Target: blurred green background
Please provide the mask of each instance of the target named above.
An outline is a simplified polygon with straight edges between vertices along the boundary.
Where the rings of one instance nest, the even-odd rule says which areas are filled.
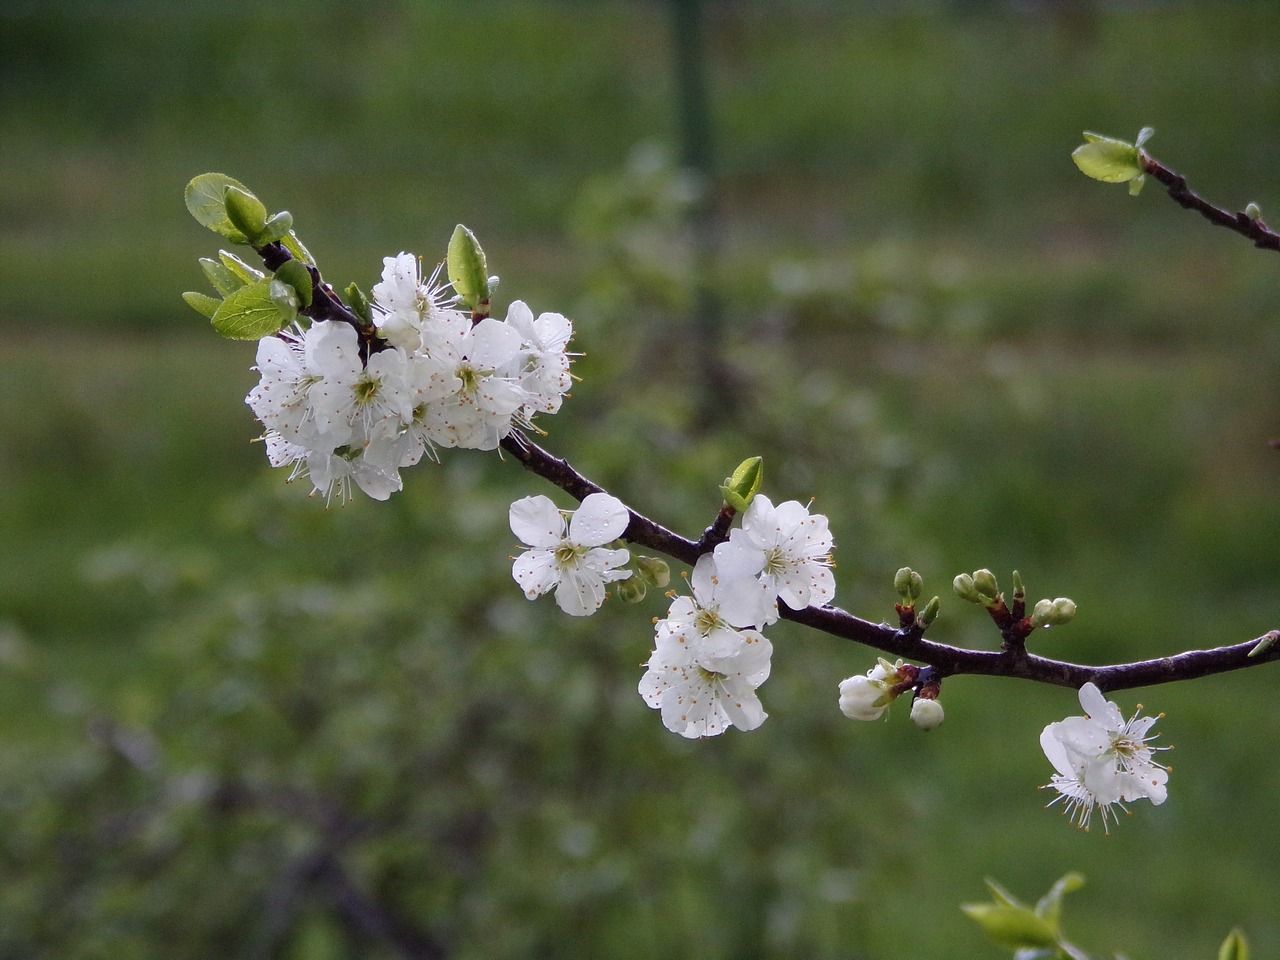
[[[892,617],[892,572],[909,563],[945,601],[936,639],[990,648],[997,640],[977,610],[948,597],[951,577],[981,566],[1022,572],[1032,596],[1072,596],[1081,615],[1038,648],[1080,662],[1114,662],[1245,640],[1280,625],[1280,467],[1276,258],[1174,206],[1151,184],[1139,199],[1082,177],[1067,158],[1084,128],[1128,138],[1152,124],[1150,150],[1223,206],[1280,209],[1273,158],[1280,138],[1280,9],[1273,3],[709,2],[701,57],[711,97],[720,250],[705,280],[723,307],[721,417],[709,426],[694,407],[707,378],[690,319],[699,295],[685,218],[699,185],[682,171],[671,3],[649,2],[7,2],[0,10],[0,558],[0,957],[668,957],[944,958],[1001,956],[958,911],[990,875],[1031,899],[1072,868],[1091,881],[1068,901],[1067,928],[1083,946],[1137,957],[1210,957],[1230,925],[1241,924],[1266,956],[1280,944],[1275,668],[1117,695],[1127,713],[1141,699],[1176,749],[1168,803],[1138,806],[1110,836],[1073,830],[1035,789],[1051,772],[1036,743],[1042,725],[1078,710],[1071,692],[968,677],[946,683],[947,724],[925,737],[901,716],[855,725],[836,710],[837,681],[874,663],[872,652],[779,623],[763,729],[690,744],[668,733],[635,692],[662,597],[578,621],[522,597],[509,576],[508,502],[549,488],[495,456],[460,450],[406,473],[403,494],[327,510],[266,465],[243,396],[253,384],[253,345],[221,342],[178,296],[204,284],[194,260],[219,247],[182,209],[182,185],[212,169],[246,181],[273,210],[287,208],[331,282],[374,284],[383,257],[406,249],[437,260],[456,221],[476,230],[501,281],[497,310],[516,297],[576,319],[581,383],[549,429],[549,448],[657,520],[693,536],[715,515],[718,483],[743,456],[763,454],[772,498],[816,499],[837,535],[837,603],[870,618]]]

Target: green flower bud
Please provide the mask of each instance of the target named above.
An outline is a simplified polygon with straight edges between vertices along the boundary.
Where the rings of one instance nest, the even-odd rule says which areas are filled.
[[[1076,613],[1076,606],[1074,602],[1068,598],[1058,598],[1053,601],[1052,608],[1052,624],[1057,625],[1064,624],[1073,619]]]
[[[1035,604],[1030,618],[1033,628],[1060,625],[1067,623],[1074,618],[1076,611],[1076,604],[1068,598],[1059,598],[1054,600],[1042,599]]]
[[[984,598],[976,591],[974,579],[970,574],[960,574],[953,579],[953,590],[961,599],[977,604],[982,603]]]
[[[660,589],[664,588],[670,583],[670,572],[669,565],[661,558],[638,555],[634,555],[633,562],[637,577],[647,584]]]
[[[756,456],[742,462],[720,488],[725,503],[739,512],[745,511],[749,506],[751,501],[758,492],[762,481],[762,457]]]
[[[940,610],[940,598],[935,596],[927,603],[923,609],[917,616],[917,624],[922,629],[927,629],[936,619]]]
[[[1025,597],[1025,589],[1022,580],[1018,571],[1015,569],[1012,573],[1013,589],[1013,595],[1016,599]]]
[[[647,591],[647,586],[643,578],[634,575],[617,582],[617,594],[622,601],[628,603],[639,603],[645,598]]]
[[[462,224],[458,224],[449,242],[447,256],[447,267],[449,279],[463,306],[472,311],[473,315],[488,316],[490,293],[486,257],[474,234]]]
[[[894,584],[895,590],[904,601],[903,606],[909,607],[914,605],[914,601],[921,596],[923,587],[922,576],[908,567],[903,567],[895,573]]]
[[[1256,221],[1261,220],[1262,216],[1260,208],[1256,203],[1250,202],[1246,207],[1244,212],[1246,217],[1252,221]]]
[[[1052,607],[1053,601],[1046,599],[1040,599],[1034,606],[1030,618],[1033,628],[1037,628],[1046,625],[1052,615]]]
[[[974,572],[972,576],[974,587],[978,594],[986,600],[991,601],[997,600],[999,596],[999,590],[998,583],[993,573],[989,570],[984,568]]]

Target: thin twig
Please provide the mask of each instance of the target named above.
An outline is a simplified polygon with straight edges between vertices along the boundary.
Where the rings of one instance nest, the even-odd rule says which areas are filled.
[[[1248,238],[1259,248],[1280,251],[1280,235],[1270,230],[1260,218],[1253,218],[1244,212],[1233,213],[1209,203],[1191,189],[1185,177],[1168,168],[1145,153],[1141,153],[1140,158],[1144,171],[1165,186],[1170,197],[1183,207],[1197,212],[1214,224],[1227,228]]]

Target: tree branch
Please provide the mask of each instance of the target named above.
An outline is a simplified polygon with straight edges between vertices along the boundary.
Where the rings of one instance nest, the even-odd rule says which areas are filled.
[[[914,624],[896,629],[885,623],[868,622],[836,606],[810,607],[795,611],[780,603],[780,617],[837,637],[850,640],[892,655],[929,664],[945,676],[965,674],[1009,677],[1073,688],[1092,682],[1105,692],[1154,685],[1252,667],[1280,658],[1280,631],[1237,644],[1206,650],[1190,650],[1165,658],[1098,666],[1078,664],[1036,656],[1018,645],[1002,651],[972,650],[924,640],[922,628]],[[522,433],[514,431],[501,441],[501,448],[514,456],[524,467],[581,501],[590,494],[605,490],[579,473],[566,460],[554,457]],[[631,519],[622,537],[692,566],[701,554],[715,547],[684,538],[628,507]],[[1248,656],[1263,639],[1273,639],[1272,645],[1254,657]]]
[[[1144,171],[1165,186],[1170,197],[1183,207],[1199,213],[1212,223],[1227,228],[1248,238],[1259,248],[1280,251],[1280,235],[1270,230],[1260,218],[1254,219],[1244,212],[1231,213],[1206,201],[1190,188],[1185,177],[1166,167],[1142,151],[1139,157]]]
[[[836,637],[845,638],[892,655],[929,664],[943,676],[965,674],[1003,676],[1074,688],[1090,682],[1107,691],[1154,685],[1256,666],[1280,659],[1280,632],[1275,631],[1250,641],[1206,650],[1192,650],[1159,659],[1099,666],[1082,665],[1040,657],[1026,651],[1024,645],[1006,643],[1001,651],[969,650],[923,639],[924,628],[913,622],[896,629],[887,623],[866,621],[836,606],[808,607],[797,612],[780,603],[779,616]],[[690,566],[725,539],[732,514],[722,510],[698,541],[687,539],[629,507],[630,521],[622,536]],[[1212,222],[1246,235],[1259,247],[1280,250],[1280,235],[1271,232],[1261,221],[1212,206],[1189,189],[1186,179],[1141,153],[1144,169],[1167,187],[1170,196],[1186,208],[1196,210]],[[565,460],[552,455],[515,428],[500,441],[500,448],[529,470],[580,501],[604,488],[579,473]],[[355,326],[367,351],[377,350],[382,344],[374,331],[352,312],[312,266],[315,295],[309,317],[341,320]],[[270,244],[258,251],[269,268],[274,269],[292,256],[281,244]],[[1271,644],[1251,657],[1259,642],[1269,639]]]

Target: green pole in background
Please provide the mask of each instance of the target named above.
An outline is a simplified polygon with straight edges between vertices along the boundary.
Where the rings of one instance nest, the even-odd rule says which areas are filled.
[[[702,0],[670,0],[679,115],[680,163],[696,175],[701,189],[698,198],[688,211],[688,225],[693,258],[693,314],[690,320],[698,373],[697,424],[706,427],[723,420],[730,409],[733,383],[721,356],[720,343],[723,326],[723,307],[713,282],[720,241],[720,228],[715,195],[714,142],[709,93],[705,69],[704,14]]]

